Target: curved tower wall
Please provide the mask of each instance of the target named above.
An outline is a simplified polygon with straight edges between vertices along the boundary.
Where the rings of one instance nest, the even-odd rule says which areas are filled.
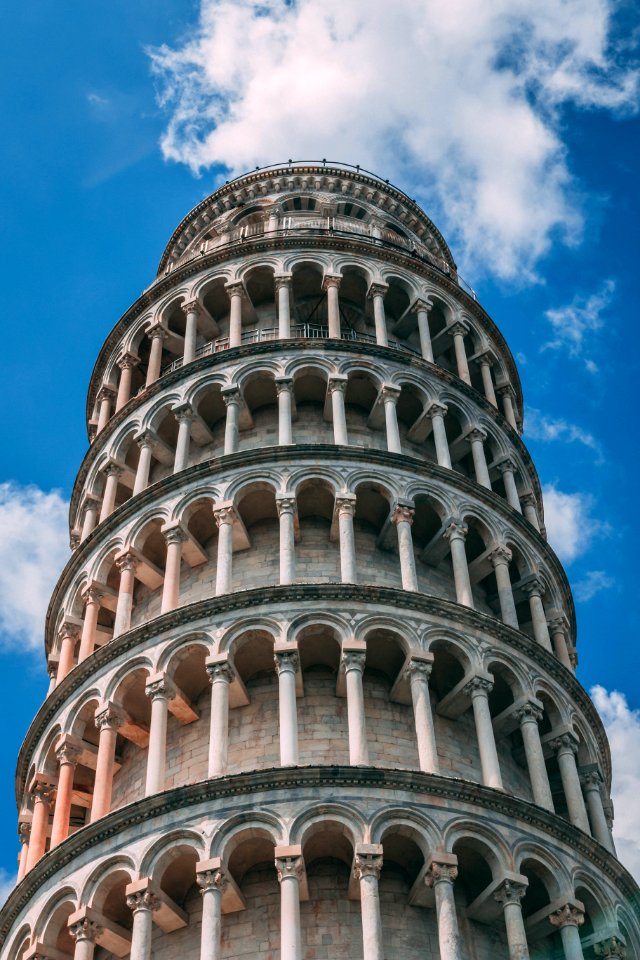
[[[640,945],[635,884],[616,858],[611,835],[610,756],[601,721],[576,678],[575,612],[564,570],[545,539],[543,504],[536,470],[520,437],[523,395],[506,341],[458,274],[445,240],[414,202],[387,183],[350,168],[294,165],[257,171],[222,187],[187,216],[169,241],[156,279],[110,332],[92,374],[86,411],[90,444],[73,491],[70,521],[73,553],[53,593],[45,627],[51,686],[19,753],[17,783],[21,847],[19,883],[0,916],[3,960],[197,956],[215,958],[472,960],[635,955]]]

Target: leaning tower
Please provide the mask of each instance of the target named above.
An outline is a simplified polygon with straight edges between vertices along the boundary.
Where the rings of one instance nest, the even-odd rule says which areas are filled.
[[[640,956],[637,886],[615,856],[611,835],[610,754],[600,718],[576,677],[575,612],[565,573],[545,539],[540,481],[521,437],[522,399],[517,370],[502,335],[459,275],[445,240],[423,211],[403,192],[359,168],[320,163],[261,168],[221,187],[186,216],[169,241],[155,279],[109,333],[91,376],[87,409],[89,444],[70,502],[72,554],[55,588],[45,626],[51,687],[26,736],[18,761],[16,783],[21,847],[19,881],[0,916],[3,960],[176,960],[511,960]]]

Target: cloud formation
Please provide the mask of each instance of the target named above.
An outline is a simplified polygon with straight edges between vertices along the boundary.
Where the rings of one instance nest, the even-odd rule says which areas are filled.
[[[287,159],[336,159],[363,165],[400,184],[422,202],[454,241],[466,267],[475,264],[474,251],[482,251],[483,264],[501,278],[529,278],[557,233],[572,242],[580,233],[580,217],[572,198],[573,187],[561,131],[560,109],[565,106],[623,111],[637,107],[637,74],[624,65],[625,55],[612,41],[614,0],[495,0],[491,4],[460,0],[442,4],[432,0],[295,0],[201,0],[199,22],[191,37],[175,49],[164,46],[149,51],[168,125],[161,142],[165,158],[188,164],[194,173],[221,165],[234,176],[254,167]]]
[[[524,426],[524,439],[529,440],[535,440],[545,442],[561,441],[565,443],[578,443],[593,451],[596,456],[596,464],[605,463],[600,443],[593,435],[579,426],[571,423],[562,418],[549,417],[541,411],[535,408],[527,408]]]
[[[53,587],[69,555],[68,540],[68,505],[57,490],[47,493],[34,486],[24,487],[11,483],[1,483],[0,488],[0,605],[0,646],[4,648],[39,649],[42,643],[45,614]]]
[[[541,350],[563,350],[572,358],[582,360],[588,372],[597,373],[599,368],[591,355],[595,347],[595,340],[598,332],[604,325],[603,314],[612,302],[615,289],[615,282],[609,279],[604,281],[597,292],[588,296],[576,295],[570,304],[563,307],[546,310],[545,315],[553,330],[552,339],[543,344]]]
[[[611,589],[615,584],[615,580],[604,571],[600,570],[588,571],[584,577],[573,585],[573,593],[577,602],[587,602],[603,590]]]
[[[613,833],[619,859],[640,880],[640,822],[637,799],[640,794],[640,711],[630,709],[625,695],[617,691],[609,691],[598,685],[591,689],[590,694],[605,726],[611,749],[613,774],[612,791],[615,813]]]
[[[569,494],[559,490],[553,485],[543,486],[544,518],[549,543],[563,562],[569,564],[587,551],[594,537],[607,534],[610,530],[607,524],[593,516],[593,499],[587,494],[578,492]]]

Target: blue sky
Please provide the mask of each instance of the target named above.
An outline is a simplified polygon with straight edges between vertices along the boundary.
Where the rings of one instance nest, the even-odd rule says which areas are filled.
[[[602,685],[598,700],[610,728],[615,753],[640,756],[639,674],[636,503],[638,470],[636,280],[640,189],[633,163],[639,140],[630,9],[589,0],[520,0],[481,17],[468,0],[456,0],[447,33],[430,2],[369,3],[365,19],[360,0],[341,13],[337,2],[268,3],[171,0],[92,0],[91,4],[32,2],[7,9],[0,40],[5,134],[0,160],[4,239],[2,255],[4,338],[0,360],[6,399],[0,451],[0,664],[5,676],[5,705],[11,721],[0,744],[0,870],[13,875],[17,850],[12,774],[20,742],[47,688],[40,625],[49,591],[67,553],[60,537],[65,501],[86,447],[84,412],[88,377],[107,331],[152,278],[165,243],[180,218],[219,183],[222,163],[234,172],[292,156],[339,159],[372,167],[418,198],[447,237],[461,268],[519,359],[527,416],[525,437],[546,487],[548,523],[577,595],[581,683]],[[617,786],[618,818],[629,864],[640,865],[640,845],[628,803],[640,787],[640,761]]]

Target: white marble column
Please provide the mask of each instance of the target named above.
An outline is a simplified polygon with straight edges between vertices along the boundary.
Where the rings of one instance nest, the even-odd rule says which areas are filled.
[[[145,386],[148,387],[159,379],[161,369],[163,345],[168,336],[168,332],[160,323],[156,323],[147,329],[146,333],[150,341],[150,349]]]
[[[118,386],[115,408],[116,413],[126,405],[131,397],[133,371],[138,365],[140,361],[139,357],[130,353],[125,353],[118,359],[118,365],[121,371]]]
[[[534,528],[538,532],[540,532],[540,527],[536,503],[534,495],[530,492],[527,492],[520,496],[520,501],[525,518]]]
[[[100,389],[97,396],[99,403],[99,408],[97,428],[97,433],[100,433],[106,426],[111,416],[111,411],[114,398],[114,389],[109,385],[104,384]]]
[[[149,483],[149,477],[153,452],[154,438],[150,431],[145,431],[134,439],[140,451],[134,484],[133,491],[134,496],[140,493],[146,489]]]
[[[477,362],[480,367],[484,393],[486,400],[490,403],[497,409],[498,405],[491,370],[492,363],[489,355],[486,353],[476,358]]]
[[[491,680],[485,677],[474,677],[464,688],[465,694],[471,698],[479,750],[483,781],[486,786],[502,791],[503,787],[488,699],[489,694],[493,688],[493,684]]]
[[[244,287],[241,282],[227,283],[225,288],[230,299],[229,332],[229,348],[240,347],[242,340],[242,304],[245,294]]]
[[[456,322],[449,327],[449,331],[453,338],[458,376],[469,385],[471,385],[471,381],[464,338],[468,331],[467,325],[461,322]]]
[[[411,529],[415,513],[414,509],[407,506],[397,505],[391,516],[391,522],[396,526],[402,585],[402,589],[417,592],[419,588],[418,584]]]
[[[548,623],[553,644],[553,648],[556,656],[570,672],[575,672],[570,658],[567,641],[567,625],[564,616],[555,616],[550,619]]]
[[[282,377],[275,380],[276,389],[278,400],[278,422],[279,426],[278,445],[289,445],[293,443],[292,432],[292,402],[293,378]]]
[[[443,534],[450,544],[451,556],[457,603],[473,608],[474,604],[465,547],[465,542],[468,531],[468,525],[459,519],[450,519]]]
[[[331,396],[334,442],[337,445],[348,445],[348,439],[345,406],[345,396],[347,385],[347,380],[346,379],[329,379],[328,386]]]
[[[507,457],[498,462],[496,465],[502,476],[504,484],[507,501],[512,508],[521,513],[522,511],[519,496],[515,479],[515,471],[516,467],[514,461]]]
[[[21,821],[18,825],[18,833],[21,846],[19,860],[19,864],[16,885],[20,883],[26,874],[28,860],[31,829],[31,822]]]
[[[196,881],[202,896],[202,911],[200,945],[200,960],[221,960],[222,908],[222,895],[229,882],[227,875],[221,865],[214,866],[212,861],[206,861],[196,864]]]
[[[431,859],[425,878],[425,883],[433,888],[435,896],[440,960],[463,960],[464,957],[458,924],[453,885],[458,874],[457,865],[457,858],[453,855],[436,855]]]
[[[242,401],[240,390],[236,387],[228,387],[222,390],[222,397],[226,407],[226,416],[224,446],[224,456],[237,452],[239,443],[239,422],[240,408]]]
[[[80,538],[81,542],[85,540],[95,529],[97,522],[99,505],[97,499],[90,495],[86,496],[83,506],[83,520]]]
[[[323,289],[326,290],[327,298],[328,328],[329,338],[336,339],[340,339],[341,335],[341,327],[339,301],[339,288],[342,278],[341,276],[333,275],[325,275],[323,282]]]
[[[217,565],[216,572],[216,596],[230,592],[232,588],[233,531],[235,512],[231,506],[214,509],[214,516],[218,529]]]
[[[101,522],[105,520],[114,510],[117,491],[118,481],[123,471],[122,467],[114,463],[109,463],[104,471],[106,477],[99,520]]]
[[[420,299],[415,301],[411,308],[417,317],[418,332],[422,357],[429,362],[434,363],[433,351],[429,326],[429,313],[432,308],[432,304]]]
[[[516,431],[518,430],[513,401],[513,390],[510,384],[506,384],[499,387],[496,391],[502,400],[504,417],[512,428]]]
[[[295,516],[296,502],[295,497],[277,496],[276,503],[279,519],[279,551],[280,567],[279,580],[280,584],[289,584],[295,582]]]
[[[504,623],[517,629],[519,628],[511,581],[509,573],[509,565],[512,559],[512,552],[506,545],[497,544],[488,556],[494,570],[501,613],[501,617]]]
[[[433,716],[429,692],[429,678],[431,674],[433,659],[433,654],[426,654],[419,656],[412,656],[406,668],[406,676],[410,684],[419,760],[420,770],[428,773],[439,774],[439,766]]]
[[[145,797],[165,790],[166,749],[168,710],[169,700],[174,699],[176,695],[176,689],[171,679],[165,674],[160,673],[150,676],[146,682],[145,691],[151,702],[151,715],[146,774]]]
[[[357,573],[354,526],[353,522],[356,509],[356,497],[352,494],[335,496],[335,508],[338,514],[341,579],[343,583],[357,583]]]
[[[132,894],[127,894],[126,901],[133,914],[133,920],[130,955],[128,960],[151,960],[152,952],[153,922],[153,913],[160,908],[160,900],[149,890],[141,890]]]
[[[529,602],[534,637],[537,643],[546,649],[551,652],[552,648],[550,636],[545,612],[542,597],[545,591],[544,583],[538,577],[534,577],[523,584],[523,589],[528,598]]]
[[[290,274],[274,276],[274,288],[277,301],[278,325],[278,334],[280,339],[288,339],[291,335],[291,311],[290,300],[291,278]]]
[[[202,306],[198,300],[195,299],[182,305],[182,309],[185,315],[185,329],[183,355],[183,365],[194,362],[196,355],[198,324],[198,320],[202,313]]]
[[[93,653],[95,645],[97,627],[99,614],[101,606],[101,601],[104,595],[102,591],[95,585],[88,585],[81,594],[85,605],[85,609],[80,641],[78,657],[78,663],[80,663]]]
[[[56,685],[60,683],[68,674],[74,666],[75,652],[80,633],[78,626],[67,621],[64,621],[59,632],[59,658],[56,675]]]
[[[187,538],[186,534],[178,524],[169,528],[163,528],[162,531],[167,547],[160,613],[165,613],[175,609],[178,605],[180,593],[181,567],[183,545]]]
[[[274,651],[274,660],[278,677],[279,695],[279,724],[280,766],[292,766],[298,764],[298,729],[296,695],[296,674],[299,663],[298,649],[288,648]]]
[[[378,884],[383,864],[383,849],[381,844],[358,844],[355,849],[353,871],[354,878],[359,882],[361,909],[361,916],[363,939],[363,960],[384,960],[383,937]]]
[[[301,853],[293,853],[294,848],[290,848],[290,855],[278,856],[279,848],[276,847],[275,864],[280,885],[281,903],[280,944],[280,960],[302,960],[302,944],[300,920],[300,885],[304,872],[304,864]]]
[[[113,768],[115,757],[117,737],[117,732],[124,722],[122,711],[115,704],[107,703],[98,708],[95,715],[95,724],[99,731],[98,750],[90,819],[92,823],[110,812],[113,780]]]
[[[548,744],[556,752],[558,764],[570,822],[586,833],[590,833],[589,824],[576,763],[576,756],[578,749],[577,739],[567,732]]]
[[[449,410],[447,406],[437,402],[433,402],[426,409],[426,413],[431,419],[437,462],[441,466],[451,469],[452,466],[444,421],[444,418]]]
[[[484,444],[487,438],[487,434],[485,430],[475,427],[467,433],[466,438],[470,443],[476,481],[484,487],[490,490],[492,489],[485,453]]]
[[[493,895],[495,900],[502,906],[503,910],[509,953],[509,960],[529,960],[529,951],[523,918],[521,901],[526,893],[527,887],[526,878],[523,877],[523,883],[507,879],[494,891]]]
[[[341,666],[345,673],[347,701],[350,765],[368,765],[369,761],[366,731],[363,685],[363,675],[366,658],[366,651],[361,648],[354,648],[345,646],[342,651]]]
[[[399,388],[386,385],[381,388],[380,394],[384,407],[386,430],[387,448],[389,452],[396,453],[402,453],[397,417],[396,406],[401,392]]]
[[[227,773],[229,710],[229,687],[235,675],[233,665],[227,655],[221,655],[207,659],[206,667],[211,687],[211,709],[208,760],[208,778],[219,776]]]
[[[36,774],[29,787],[29,791],[33,805],[33,813],[29,846],[27,858],[26,871],[28,873],[45,854],[49,824],[50,810],[52,805],[55,786],[49,778],[42,774]]]
[[[173,409],[173,413],[178,425],[178,432],[174,462],[173,473],[175,474],[185,469],[188,465],[189,461],[191,433],[192,423],[195,418],[195,414],[190,404],[185,403]]]
[[[517,711],[516,716],[520,727],[534,803],[554,813],[554,806],[540,736],[538,723],[542,720],[543,712],[539,705],[530,701],[523,704]]]
[[[139,561],[135,553],[129,550],[122,553],[116,557],[116,565],[120,572],[120,580],[113,632],[113,639],[130,629],[134,599],[135,571]]]
[[[55,752],[59,770],[50,844],[50,849],[52,849],[68,837],[69,833],[73,786],[75,772],[81,753],[80,745],[69,735],[65,735],[56,743]]]
[[[611,853],[615,855],[605,814],[601,792],[602,774],[596,769],[581,772],[580,779],[584,792],[592,836]]]
[[[372,283],[366,296],[371,299],[373,304],[374,323],[375,327],[376,341],[378,345],[388,346],[388,340],[385,311],[384,300],[385,295],[388,290],[388,284],[384,283]]]
[[[579,928],[584,922],[584,913],[572,904],[567,904],[553,913],[549,917],[550,923],[560,931],[565,960],[585,960],[580,939]]]
[[[104,931],[103,927],[96,922],[86,917],[79,921],[71,924],[68,926],[70,936],[75,941],[73,960],[93,960],[96,943]]]

